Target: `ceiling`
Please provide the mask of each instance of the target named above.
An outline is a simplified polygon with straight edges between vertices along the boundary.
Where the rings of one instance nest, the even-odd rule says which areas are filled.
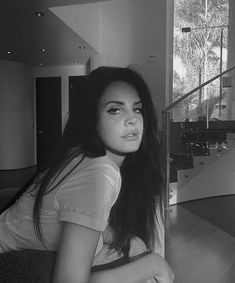
[[[76,33],[53,13],[49,8],[62,6],[92,3],[102,1],[100,0],[20,0],[0,0],[0,58],[1,59],[18,61],[35,67],[40,66],[52,66],[78,64],[86,64],[89,58],[97,51],[86,42]],[[43,12],[44,16],[38,18],[35,14],[36,11]],[[85,46],[85,49],[80,49],[79,46]],[[41,49],[47,49],[43,53]],[[7,54],[10,50],[11,54]]]

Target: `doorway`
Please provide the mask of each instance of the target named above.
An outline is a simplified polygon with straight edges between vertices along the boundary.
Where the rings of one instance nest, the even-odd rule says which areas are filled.
[[[37,132],[36,136],[37,144],[37,165],[39,170],[48,161],[53,154],[61,138],[62,134],[62,129],[61,106],[61,77],[48,77],[46,78],[36,78],[36,118]]]
[[[86,78],[86,76],[69,76],[69,113],[73,113],[75,110],[76,112],[78,107],[76,107],[80,104],[81,94],[84,91],[82,91]]]

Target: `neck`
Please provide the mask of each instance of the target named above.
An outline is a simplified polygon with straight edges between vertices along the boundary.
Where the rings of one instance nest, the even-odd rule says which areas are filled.
[[[116,165],[120,168],[125,158],[125,156],[123,155],[119,155],[107,150],[106,151],[106,156],[110,158],[112,161],[116,163]]]

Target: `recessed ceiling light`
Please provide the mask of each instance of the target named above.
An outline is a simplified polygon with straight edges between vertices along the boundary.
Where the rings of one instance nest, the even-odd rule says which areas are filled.
[[[79,49],[86,49],[86,47],[84,46],[79,46]]]
[[[43,49],[42,47],[41,52],[46,52],[47,51],[44,47]]]
[[[9,54],[13,54],[12,53],[10,50],[6,52]]]
[[[38,17],[40,17],[44,16],[44,13],[39,11],[35,11],[34,15]]]

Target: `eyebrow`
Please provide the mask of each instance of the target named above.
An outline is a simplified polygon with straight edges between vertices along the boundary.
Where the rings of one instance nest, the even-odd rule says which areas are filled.
[[[107,101],[109,102],[105,103],[105,106],[109,104],[113,104],[111,103],[121,105],[125,105],[125,103],[121,101]],[[138,101],[133,103],[135,105],[142,104],[142,102],[141,101]]]

